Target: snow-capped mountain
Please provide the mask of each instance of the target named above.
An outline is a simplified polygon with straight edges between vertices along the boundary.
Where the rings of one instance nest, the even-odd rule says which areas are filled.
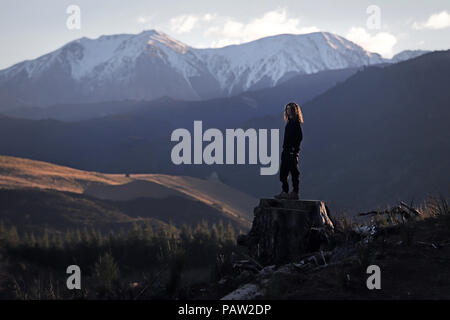
[[[431,51],[421,50],[405,50],[397,54],[392,57],[391,62],[396,63],[412,59],[418,57],[422,55],[430,52]]]
[[[301,35],[284,34],[268,37],[239,45],[233,45],[217,49],[211,49],[195,50],[206,64],[209,71],[217,77],[222,90],[229,94],[258,87],[274,86],[285,78],[298,74],[310,74],[325,70],[340,69],[382,63],[383,61],[380,55],[368,52],[352,42],[333,34],[322,32]]]
[[[307,74],[328,70],[362,66],[386,62],[380,55],[368,52],[352,42],[333,34],[322,32],[300,35],[283,34],[264,38],[247,43],[214,49],[196,49],[180,42],[159,31],[151,30],[135,34],[126,34],[103,36],[96,39],[82,38],[71,42],[57,50],[33,60],[21,62],[9,68],[0,71],[0,101],[9,101],[14,100],[19,104],[39,106],[60,103],[92,102],[131,99],[138,100],[149,100],[164,96],[182,99],[203,99],[221,96],[227,96],[251,89],[270,87],[298,74]]]
[[[199,97],[192,85],[192,79],[198,78],[204,81],[216,81],[208,73],[203,62],[198,60],[191,48],[159,32],[152,30],[135,35],[129,34],[102,36],[96,39],[82,38],[71,42],[57,50],[33,60],[22,62],[0,72],[0,93],[7,91],[8,96],[14,95],[17,99],[18,103],[36,105],[45,105],[57,103],[88,102],[131,99],[144,100],[165,96],[194,99]]]

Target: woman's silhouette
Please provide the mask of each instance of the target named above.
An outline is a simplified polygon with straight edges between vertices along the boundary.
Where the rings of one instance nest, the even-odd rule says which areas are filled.
[[[300,144],[303,138],[301,125],[303,122],[303,117],[299,105],[294,102],[290,102],[285,106],[284,113],[284,119],[286,123],[284,135],[283,148],[281,156],[280,176],[280,180],[282,183],[282,192],[274,197],[278,199],[284,199],[299,200],[299,181],[298,158],[300,148]],[[291,193],[289,193],[288,177],[290,173],[291,176],[293,189]]]

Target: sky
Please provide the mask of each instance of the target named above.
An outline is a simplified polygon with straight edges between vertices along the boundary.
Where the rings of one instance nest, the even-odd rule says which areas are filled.
[[[273,0],[229,0],[225,1],[205,0],[72,0],[0,0],[0,70],[22,61],[35,58],[59,48],[68,42],[83,37],[96,38],[104,34],[135,33],[150,29],[156,29],[190,46],[199,48],[214,47],[243,43],[267,36],[284,33],[300,34],[318,31],[332,32],[348,39],[360,45],[367,50],[378,53],[388,58],[405,49],[441,50],[450,48],[450,0],[367,0],[316,0],[312,1],[292,0],[277,1]]]

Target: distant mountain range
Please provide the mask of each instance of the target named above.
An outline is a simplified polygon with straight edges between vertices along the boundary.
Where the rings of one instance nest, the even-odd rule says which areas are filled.
[[[150,30],[137,34],[123,34],[104,36],[94,39],[83,38],[73,41],[54,51],[33,60],[21,62],[9,68],[0,71],[0,110],[10,109],[19,106],[36,107],[60,104],[132,100],[151,100],[165,96],[178,99],[193,100],[232,96],[245,91],[275,86],[298,75],[310,74],[328,70],[352,68],[383,63],[401,61],[423,53],[418,51],[399,54],[392,61],[384,59],[378,54],[368,52],[354,43],[334,34],[323,32],[300,35],[283,34],[264,38],[239,45],[233,45],[215,49],[196,49],[180,42],[159,31]]]
[[[423,50],[405,50],[393,56],[391,60],[390,61],[394,63],[396,63],[404,61],[418,57],[422,55],[430,52],[431,51]]]
[[[229,117],[236,118],[236,112],[240,112],[240,119],[247,119],[255,116],[255,111],[260,115],[279,113],[283,105],[292,100],[302,104],[312,99],[328,90],[357,72],[356,68],[325,71],[306,75],[298,75],[274,87],[245,92],[232,97],[210,99],[198,101],[191,101],[177,100],[167,97],[157,99],[150,101],[138,101],[134,100],[88,103],[58,104],[46,107],[17,107],[0,111],[5,115],[17,118],[37,120],[51,119],[75,122],[81,120],[100,118],[114,115],[139,113],[145,109],[147,113],[159,118],[163,122],[168,120],[167,111],[176,110],[180,115],[187,113],[187,119],[191,119],[194,115],[199,119],[209,120],[215,123],[224,123],[224,113],[228,113]],[[216,108],[226,108],[223,112],[221,118],[211,111],[212,104]],[[171,121],[175,121],[181,116],[173,116]],[[191,125],[184,122],[179,125]]]

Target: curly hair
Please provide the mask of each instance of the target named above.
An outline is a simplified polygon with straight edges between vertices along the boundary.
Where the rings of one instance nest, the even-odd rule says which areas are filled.
[[[289,119],[287,111],[289,107],[290,109],[294,111],[295,118],[301,123],[303,123],[303,117],[302,112],[299,105],[298,104],[294,102],[287,103],[284,109],[284,120],[287,122]]]

